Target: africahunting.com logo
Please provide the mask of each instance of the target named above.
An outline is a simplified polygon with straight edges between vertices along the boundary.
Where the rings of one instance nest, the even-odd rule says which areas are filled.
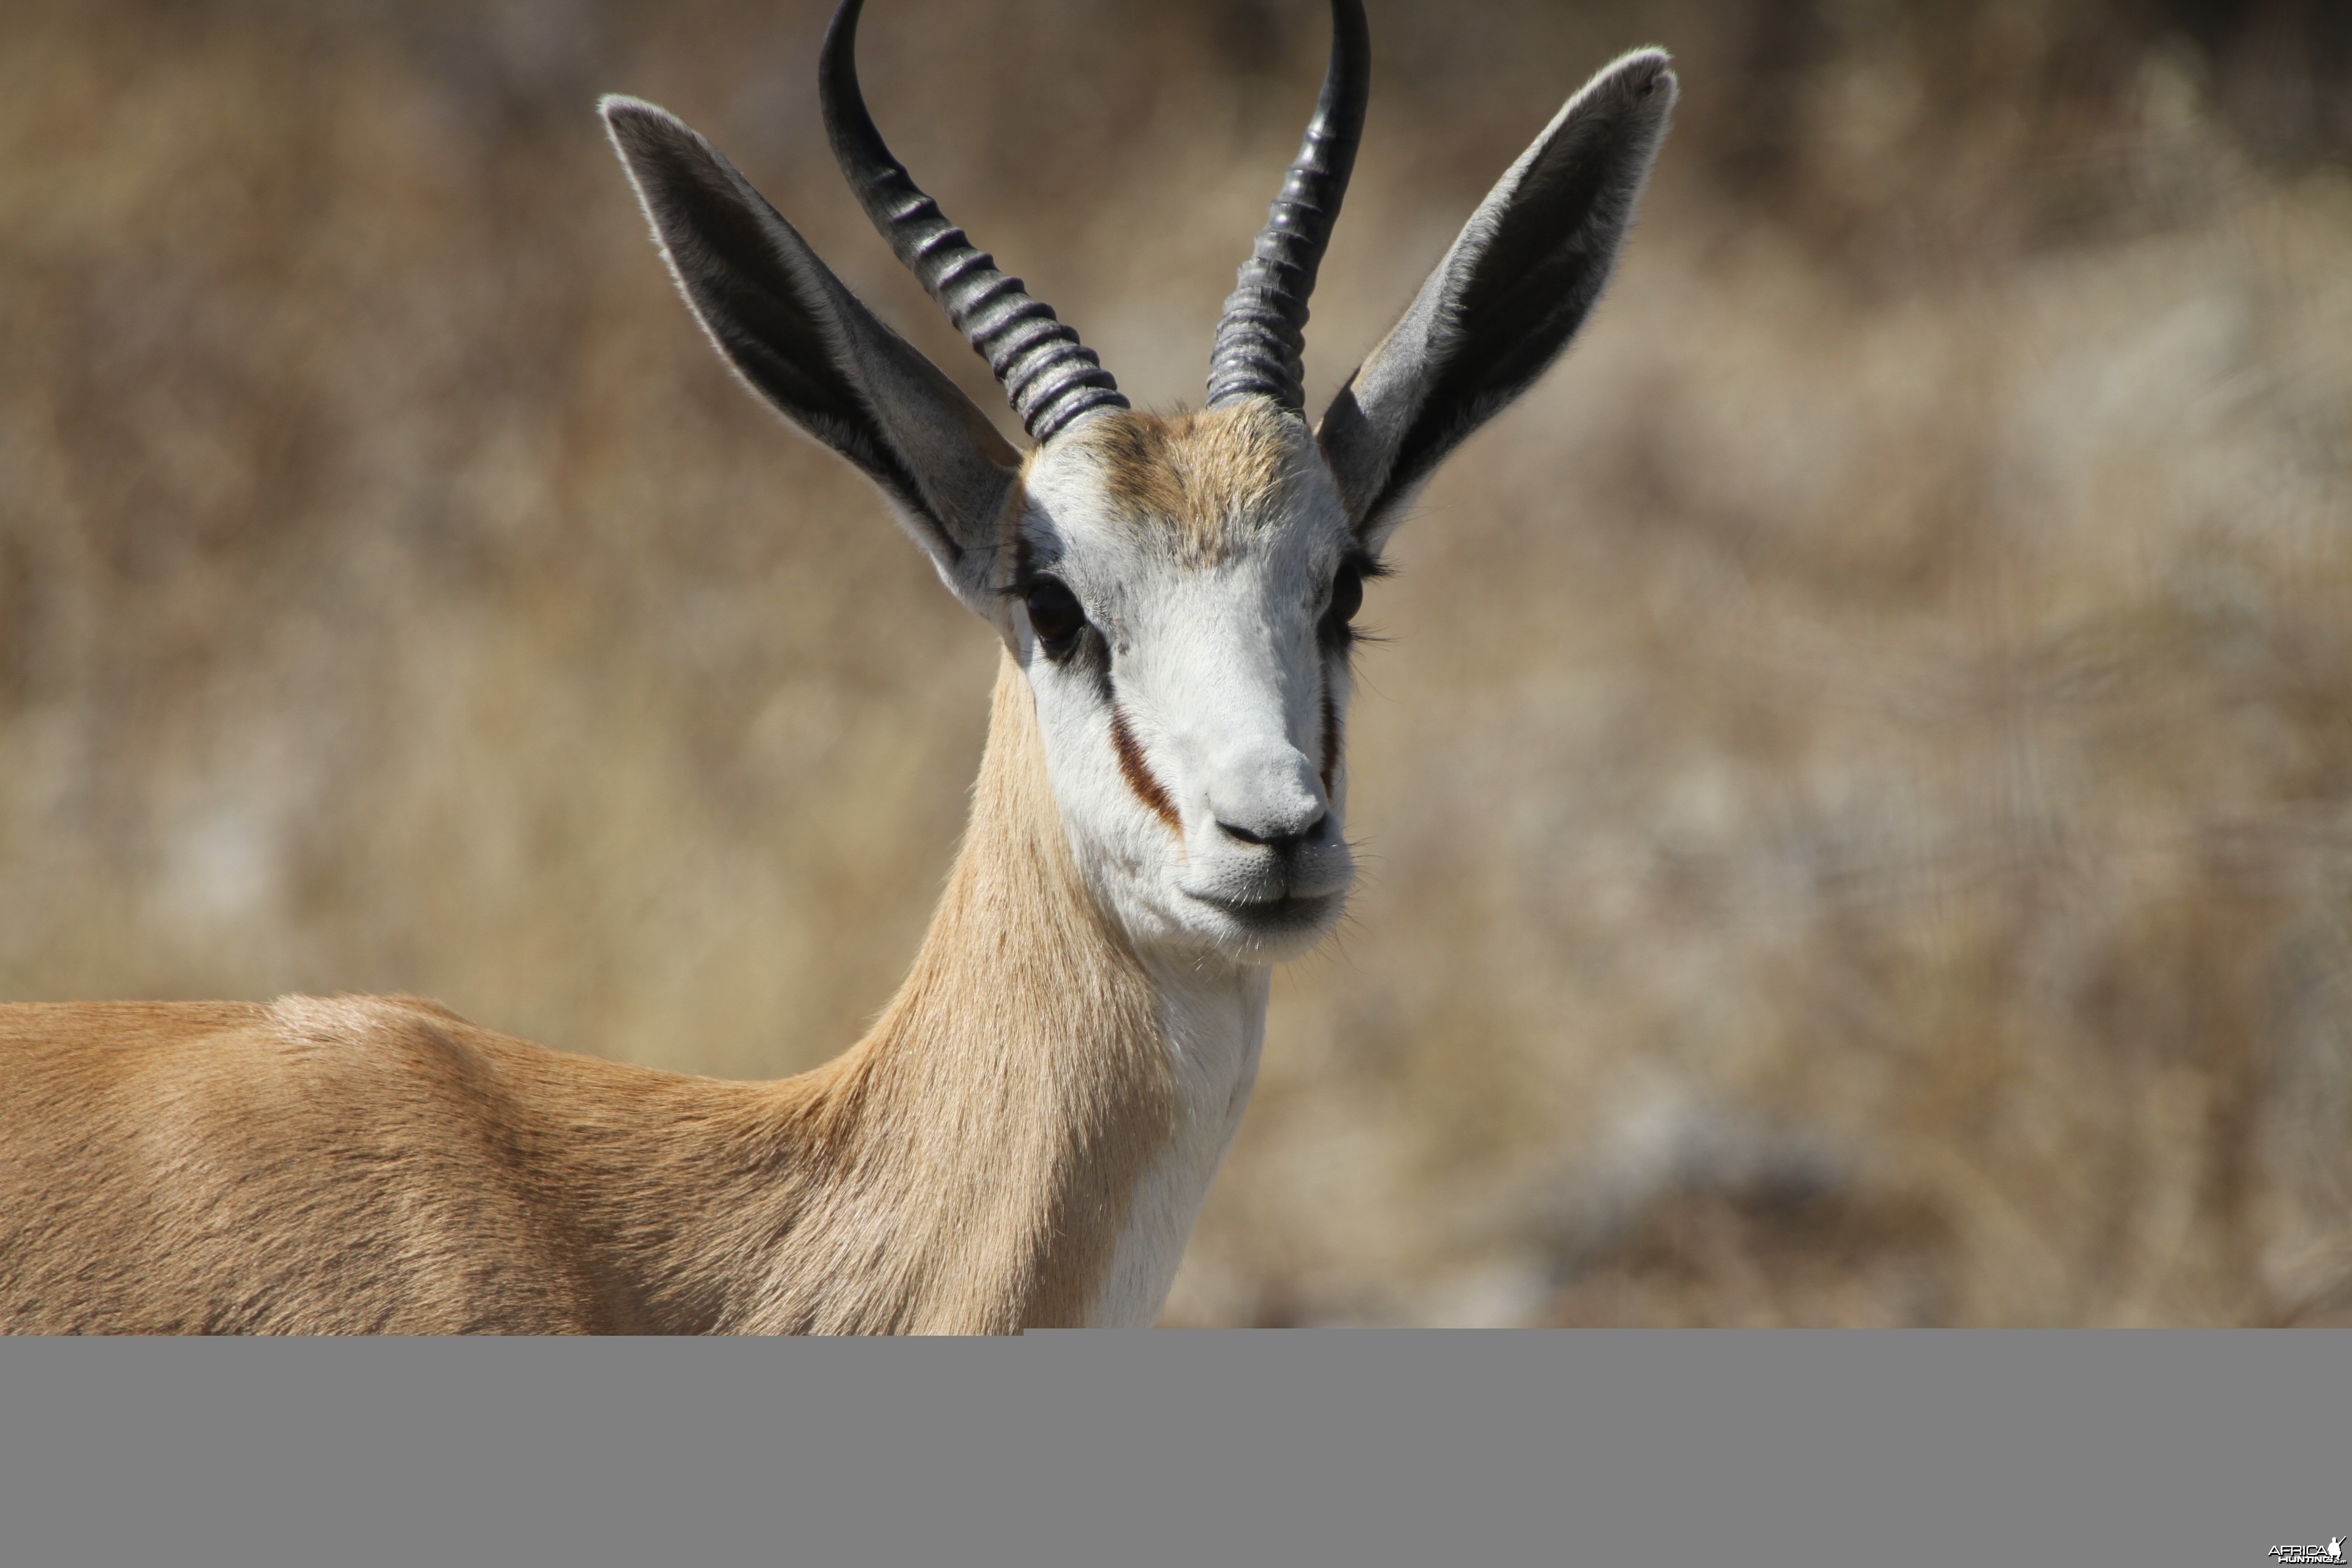
[[[2311,1544],[2288,1544],[2273,1545],[2269,1552],[2270,1559],[2284,1563],[2342,1563],[2346,1562],[2343,1537],[2332,1536],[2326,1545]]]

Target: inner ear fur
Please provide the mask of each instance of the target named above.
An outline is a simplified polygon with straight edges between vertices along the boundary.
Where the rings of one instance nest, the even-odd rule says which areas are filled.
[[[705,138],[663,110],[633,99],[612,97],[600,106],[679,289],[713,343],[741,379],[800,428],[847,458],[881,487],[906,530],[929,552],[945,581],[982,615],[995,618],[991,567],[1002,514],[1015,479],[1019,457],[976,405],[936,366],[879,320],[840,282],[799,235]]]
[[[1421,484],[1456,445],[1524,391],[1558,357],[1588,315],[1611,275],[1666,127],[1677,86],[1664,51],[1644,48],[1606,67],[1568,102],[1480,205],[1396,325],[1334,398],[1317,433],[1360,537],[1374,549],[1409,506]]]

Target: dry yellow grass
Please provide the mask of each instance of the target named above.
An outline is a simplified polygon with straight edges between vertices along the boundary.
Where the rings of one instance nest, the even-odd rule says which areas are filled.
[[[2314,71],[2296,121],[2245,39],[2168,31],[2160,11],[2022,2],[1990,7],[1376,5],[1373,124],[1309,333],[1314,405],[1385,325],[1486,184],[1590,68],[1652,38],[1683,57],[1687,107],[1619,284],[1570,359],[1440,476],[1372,597],[1353,762],[1368,875],[1342,941],[1279,979],[1264,1081],[1170,1306],[1170,1321],[2246,1322],[2352,1312],[2352,208],[2339,79]],[[949,858],[982,732],[992,650],[845,466],[787,434],[727,379],[669,290],[590,110],[600,89],[651,96],[712,134],[856,287],[993,407],[985,373],[887,258],[829,168],[812,101],[817,6],[28,5],[0,16],[0,996],[36,998],[411,989],[550,1044],[729,1076],[796,1071],[852,1039],[907,963]],[[1077,324],[1142,403],[1196,401],[1211,324],[1302,121],[1323,38],[1316,5],[876,3],[866,33],[877,116],[947,208]]]

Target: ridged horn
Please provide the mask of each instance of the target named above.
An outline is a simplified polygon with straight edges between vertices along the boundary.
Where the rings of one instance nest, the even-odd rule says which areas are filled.
[[[866,108],[856,72],[855,44],[862,0],[843,0],[829,26],[821,55],[819,80],[823,116],[836,160],[863,208],[894,250],[989,364],[1034,441],[1044,442],[1090,409],[1129,406],[1112,376],[1049,307],[1026,293],[1021,280],[999,271],[991,254],[978,250],[919,187],[884,143]]]
[[[1360,0],[1332,0],[1333,38],[1329,61],[1314,117],[1249,258],[1239,270],[1236,289],[1227,300],[1212,348],[1207,402],[1210,406],[1246,395],[1265,395],[1295,412],[1303,408],[1301,362],[1309,297],[1352,171],[1364,118],[1370,71],[1369,29]]]

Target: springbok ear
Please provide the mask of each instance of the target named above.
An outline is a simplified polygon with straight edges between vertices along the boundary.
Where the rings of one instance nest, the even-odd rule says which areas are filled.
[[[882,488],[908,531],[928,551],[947,584],[986,619],[1000,618],[990,569],[1018,457],[977,407],[935,365],[872,314],[819,259],[803,238],[706,140],[667,111],[639,100],[613,95],[600,108],[682,293],[715,345],[742,380],[805,432],[848,458]]]
[[[1318,433],[1359,535],[1373,549],[1399,521],[1423,481],[1457,444],[1526,389],[1557,357],[1588,314],[1612,272],[1664,131],[1677,86],[1662,50],[1630,53],[1600,72],[1572,98],[1484,201],[1402,319],[1335,397]]]

